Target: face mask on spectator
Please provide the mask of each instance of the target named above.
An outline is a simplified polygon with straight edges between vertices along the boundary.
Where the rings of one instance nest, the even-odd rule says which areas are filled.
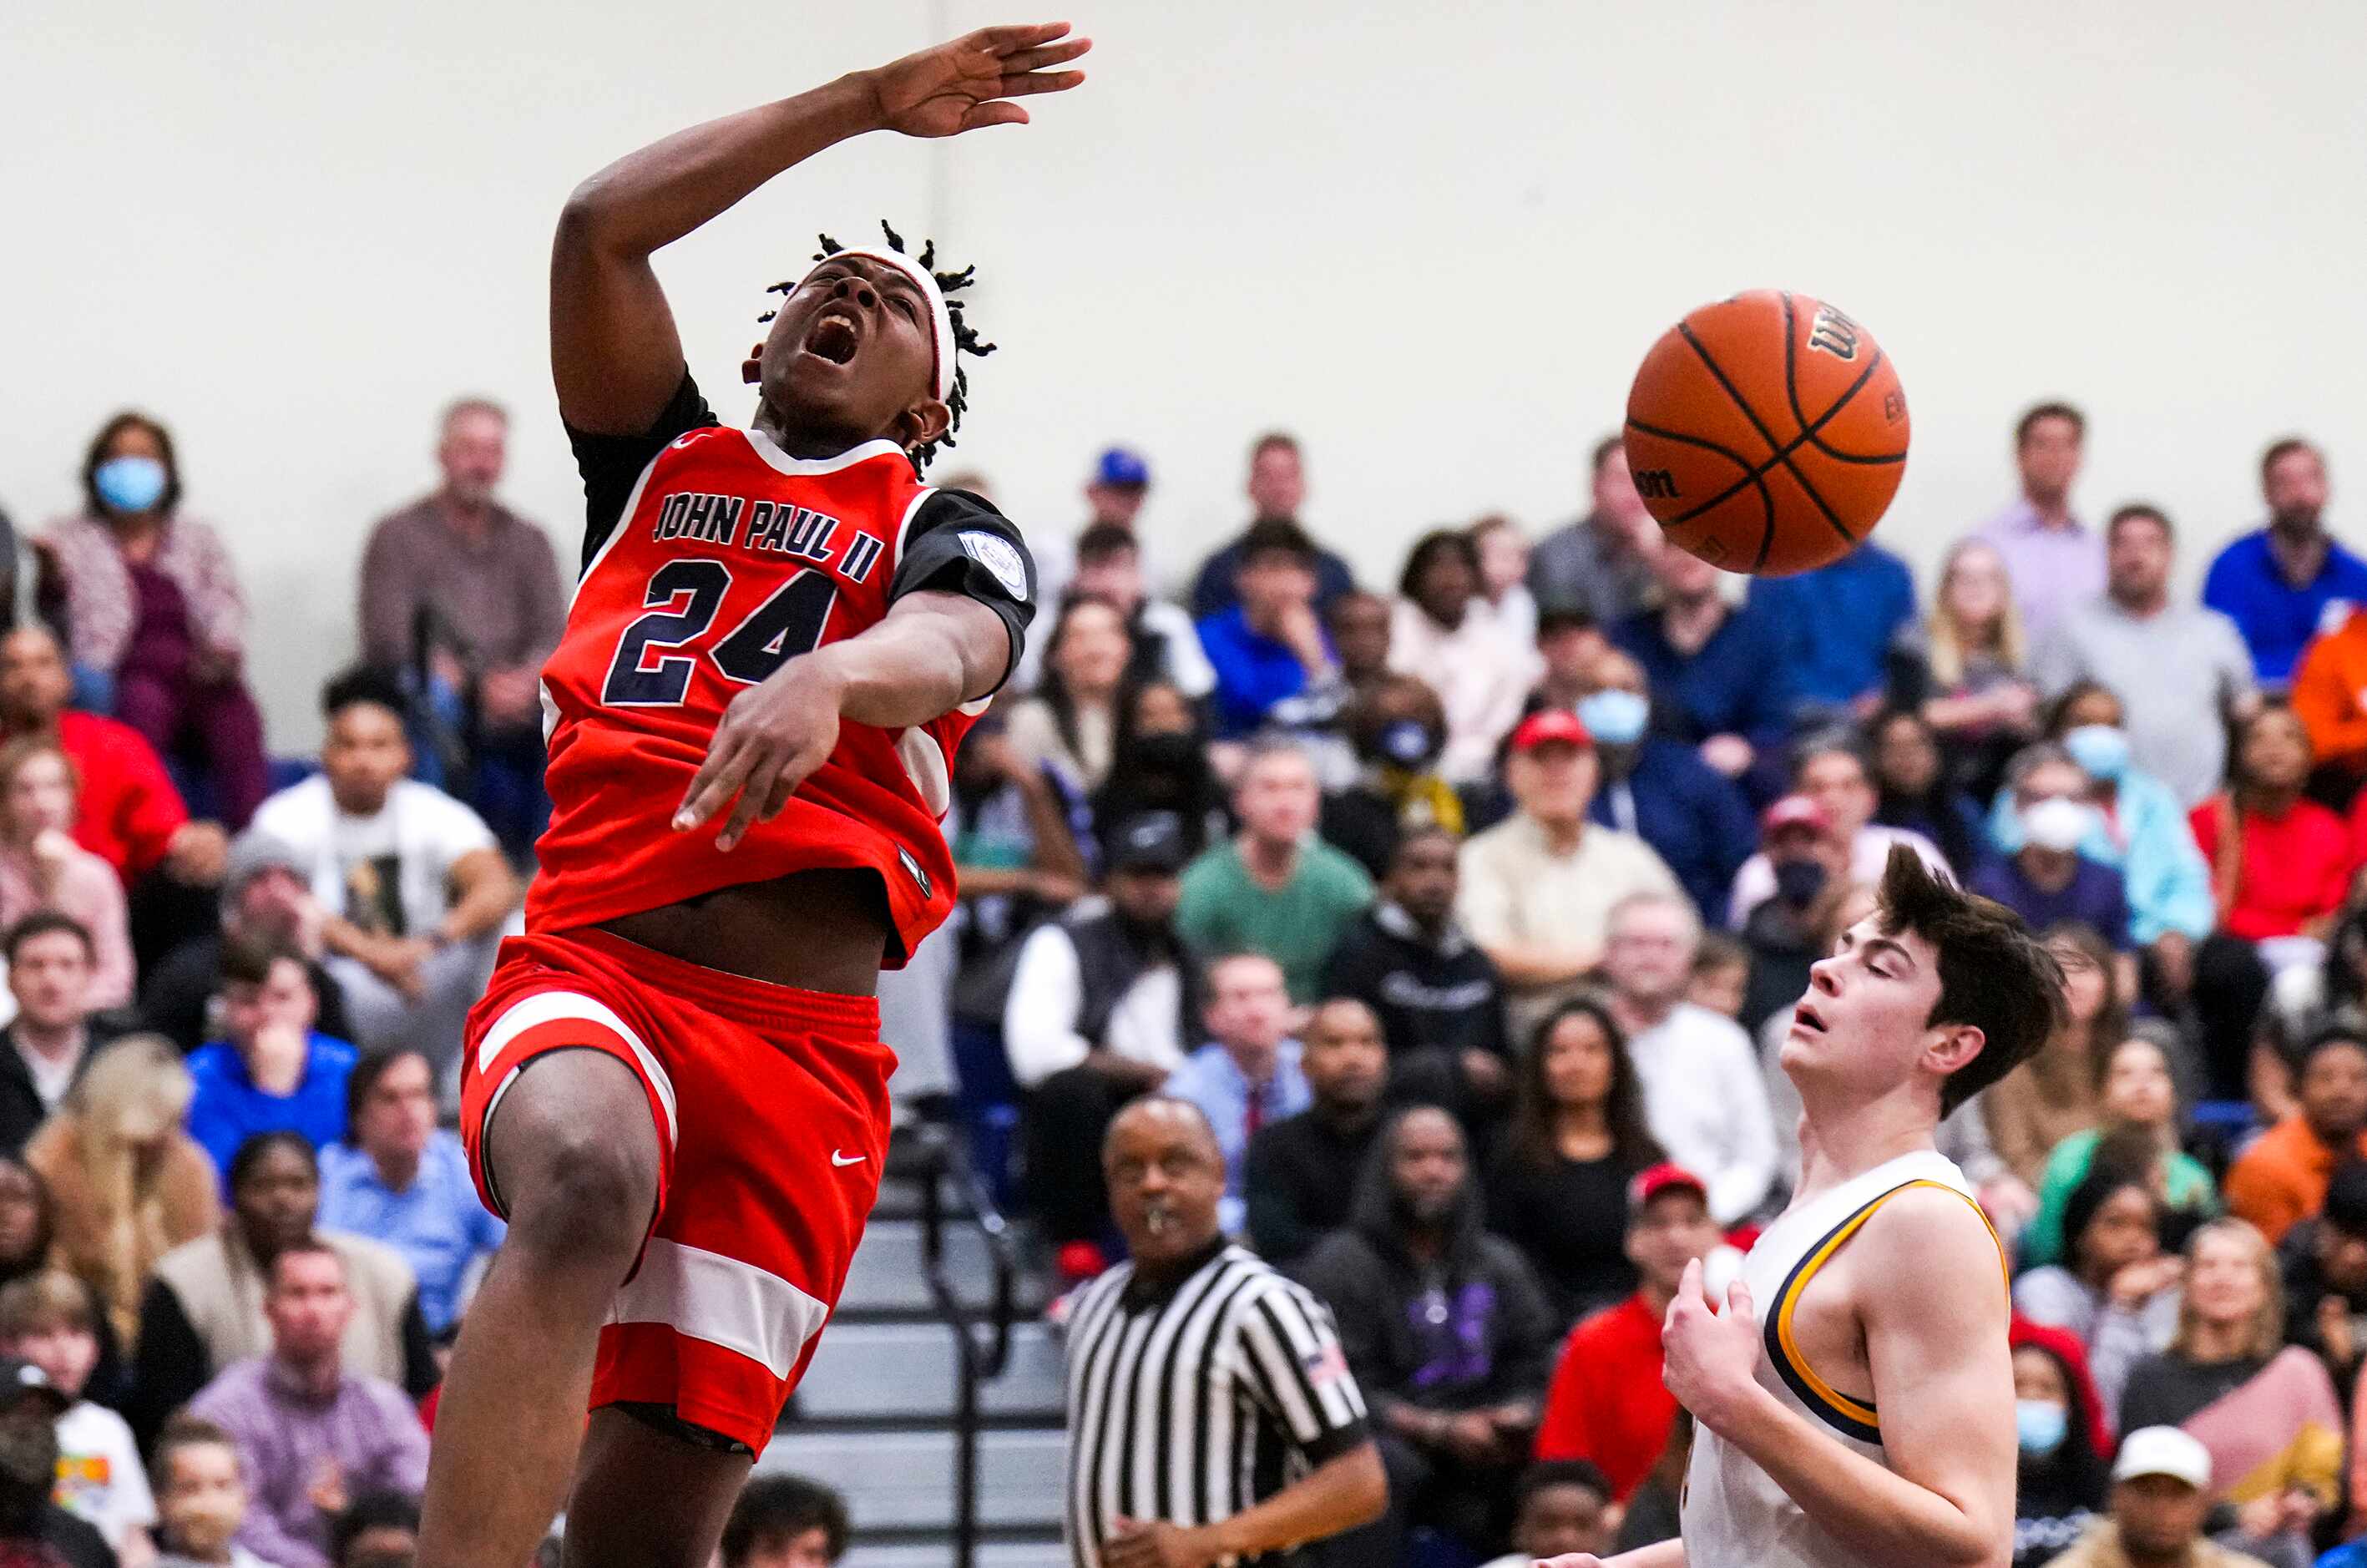
[[[92,480],[101,500],[109,507],[122,513],[143,513],[156,505],[167,488],[168,475],[163,463],[153,457],[128,454],[105,460],[95,472]]]
[[[2125,770],[2131,756],[2127,738],[2122,730],[2110,725],[2093,724],[2073,728],[2063,736],[2062,744],[2074,761],[2094,778],[2107,781],[2117,780]]]
[[[2064,1441],[2067,1429],[2067,1411],[2064,1405],[2051,1400],[2017,1400],[2016,1410],[2019,1446],[2022,1452],[2036,1459],[2052,1454]]]
[[[1795,860],[1779,864],[1773,868],[1777,896],[1784,902],[1796,907],[1804,907],[1813,902],[1823,890],[1828,879],[1827,869],[1816,860]]]
[[[2047,850],[2064,852],[2075,849],[2086,837],[2093,823],[2093,809],[2081,802],[2063,797],[2051,797],[2024,806],[2019,815],[2027,842]]]
[[[1575,707],[1581,722],[1598,743],[1614,745],[1632,744],[1642,736],[1648,716],[1649,701],[1640,694],[1622,689],[1604,689],[1587,696]]]

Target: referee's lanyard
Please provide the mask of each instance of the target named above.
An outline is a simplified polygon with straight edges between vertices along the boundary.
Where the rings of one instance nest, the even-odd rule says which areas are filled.
[[[1613,782],[1609,787],[1607,801],[1614,827],[1631,835],[1638,833],[1632,789],[1625,778]]]

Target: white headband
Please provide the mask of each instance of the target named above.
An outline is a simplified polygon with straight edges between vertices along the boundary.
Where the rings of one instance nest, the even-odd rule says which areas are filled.
[[[890,267],[912,281],[927,301],[934,335],[934,394],[939,402],[950,402],[954,387],[956,344],[949,307],[933,275],[911,257],[890,249],[848,246],[816,263],[808,274],[847,256],[858,256]]]

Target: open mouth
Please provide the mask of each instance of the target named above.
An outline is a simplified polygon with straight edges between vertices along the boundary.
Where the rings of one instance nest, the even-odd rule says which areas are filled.
[[[1792,1028],[1802,1032],[1820,1033],[1825,1031],[1825,1024],[1813,1006],[1804,1002],[1795,1008]]]
[[[836,364],[844,365],[854,358],[859,346],[859,331],[853,318],[842,312],[829,312],[817,318],[809,330],[802,347],[808,352]]]

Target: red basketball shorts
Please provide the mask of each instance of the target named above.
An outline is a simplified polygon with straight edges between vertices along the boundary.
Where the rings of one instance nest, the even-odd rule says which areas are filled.
[[[495,1214],[507,1214],[500,1170],[488,1168],[485,1132],[525,1066],[545,1052],[588,1048],[617,1059],[640,1080],[661,1152],[658,1202],[640,1259],[618,1292],[601,1331],[591,1403],[670,1404],[677,1416],[762,1452],[837,1300],[878,1186],[889,1131],[887,1084],[895,1058],[879,1041],[877,1001],[791,989],[705,969],[591,928],[506,940],[487,993],[467,1021],[461,1129],[480,1195]]]

